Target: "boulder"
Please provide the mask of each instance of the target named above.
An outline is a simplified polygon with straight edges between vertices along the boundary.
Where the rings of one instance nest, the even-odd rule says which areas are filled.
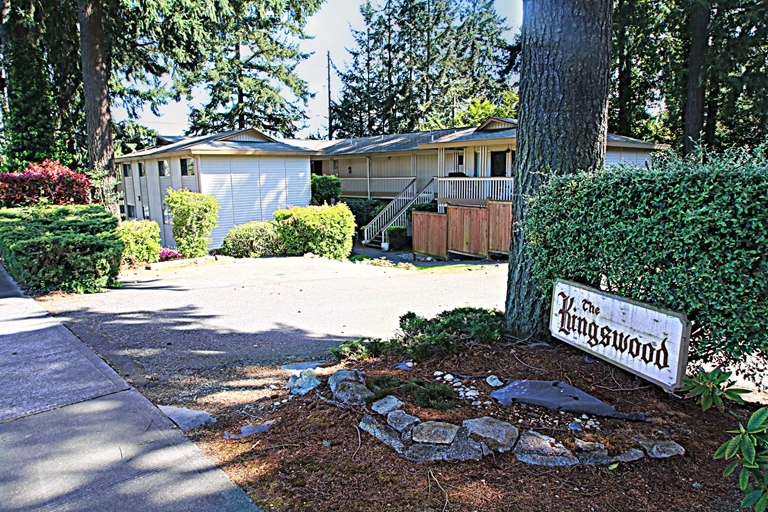
[[[366,400],[375,395],[364,385],[362,374],[357,370],[340,370],[331,375],[328,380],[330,388],[335,398],[344,403],[351,405],[359,405],[364,404]]]
[[[553,466],[569,466],[578,464],[579,460],[568,450],[560,443],[556,442],[553,438],[546,436],[534,431],[529,431],[520,435],[519,441],[513,451],[518,460],[532,465]]]
[[[685,449],[676,442],[669,440],[639,439],[635,439],[645,451],[650,458],[666,458],[674,456],[683,456],[685,453]]]
[[[506,452],[512,449],[518,438],[519,433],[517,428],[509,423],[487,416],[475,419],[465,420],[462,425],[468,432],[470,437],[475,440],[486,444],[492,450],[499,452]]]
[[[372,410],[382,415],[386,415],[392,411],[396,409],[400,409],[404,404],[404,403],[392,395],[389,395],[375,402],[371,406]]]
[[[290,390],[290,394],[302,396],[305,395],[320,384],[320,382],[313,369],[303,369],[300,373]]]
[[[395,429],[388,425],[378,423],[371,415],[365,414],[359,424],[359,428],[367,432],[382,442],[395,449],[398,453],[402,453],[404,449],[404,446],[400,439],[400,435]]]
[[[433,421],[428,421],[415,425],[411,433],[413,441],[419,443],[442,444],[448,445],[452,443],[460,427],[449,423]]]

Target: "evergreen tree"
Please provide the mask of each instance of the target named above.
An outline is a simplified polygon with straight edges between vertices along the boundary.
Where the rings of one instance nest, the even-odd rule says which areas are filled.
[[[300,51],[296,39],[305,39],[304,27],[309,16],[318,10],[323,0],[301,0],[262,2],[245,0],[233,2],[235,15],[218,21],[211,39],[212,47],[208,61],[202,71],[192,76],[193,81],[205,84],[211,98],[204,108],[191,110],[189,133],[202,134],[234,129],[241,129],[252,126],[285,136],[293,136],[306,117],[301,105],[305,106],[310,95],[306,82],[299,77],[295,71],[296,65],[308,56]]]

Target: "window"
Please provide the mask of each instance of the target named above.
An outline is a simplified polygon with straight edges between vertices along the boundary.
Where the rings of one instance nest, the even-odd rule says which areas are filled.
[[[194,176],[195,174],[194,163],[194,159],[190,158],[181,158],[181,176]]]
[[[148,206],[143,206],[142,211],[143,209],[143,218],[145,219],[149,219],[150,217],[150,211]]]
[[[132,177],[131,174],[131,164],[122,164],[122,169],[123,177],[129,178]]]
[[[129,219],[133,219],[136,217],[135,206],[133,205],[126,205],[126,218]]]
[[[139,164],[138,162],[138,171],[139,177],[144,177],[146,176],[145,172],[144,163],[140,162]]]
[[[477,177],[481,176],[480,161],[480,152],[474,152],[474,172],[473,176]]]
[[[457,157],[457,165],[462,166],[464,165],[464,155],[462,154],[458,154]]]
[[[163,203],[163,224],[170,225],[172,224],[172,217],[170,213],[169,209],[165,203]]]
[[[159,160],[158,163],[158,173],[160,177],[166,177],[170,176],[170,171],[169,162],[166,160]]]
[[[504,151],[492,151],[490,155],[491,157],[491,177],[504,177],[506,174],[506,167],[507,153]]]

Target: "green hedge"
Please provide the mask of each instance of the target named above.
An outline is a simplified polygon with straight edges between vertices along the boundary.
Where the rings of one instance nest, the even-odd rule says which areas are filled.
[[[208,252],[207,247],[211,241],[209,237],[213,229],[217,225],[219,205],[214,197],[206,194],[191,192],[187,190],[176,190],[168,189],[165,203],[173,220],[172,231],[178,250],[184,258],[193,258],[206,256]]]
[[[302,255],[309,252],[333,259],[342,259],[348,257],[352,249],[352,243],[355,227],[353,214],[345,204],[341,203],[334,206],[319,206],[295,207],[288,210],[278,210],[274,214],[278,234],[282,242],[285,254],[292,255]]]
[[[313,203],[320,205],[327,203],[331,205],[333,201],[337,201],[342,191],[342,183],[341,179],[335,176],[325,175],[312,175],[311,180],[311,194]]]
[[[387,203],[384,201],[372,199],[372,200],[365,199],[345,198],[340,201],[347,205],[354,216],[356,224],[359,230],[364,227],[385,208]]]
[[[62,290],[72,292],[95,292],[110,286],[118,286],[117,277],[119,270],[123,245],[116,231],[117,219],[98,205],[81,206],[42,207],[5,209],[0,209],[0,248],[6,268],[19,283],[37,291]]]
[[[411,237],[407,237],[407,228],[400,226],[390,226],[387,230],[387,237],[389,241],[389,249],[393,251],[404,250],[411,247]]]
[[[768,165],[764,147],[754,151],[732,150],[720,155],[701,152],[684,160],[670,153],[657,161],[651,170],[631,168],[612,168],[598,173],[552,178],[531,203],[523,227],[533,261],[533,273],[546,297],[550,296],[555,278],[563,278],[600,287],[616,294],[685,313],[693,322],[691,360],[737,364],[748,375],[754,376],[757,360],[768,360],[768,332],[763,328],[768,314]],[[746,355],[756,356],[751,365],[742,364]]]
[[[125,247],[122,254],[122,264],[132,266],[136,266],[140,264],[157,262],[162,248],[160,234],[160,228],[157,222],[149,220],[132,220],[119,223],[117,227],[117,232]]]
[[[245,224],[236,226],[231,229],[223,240],[222,252],[227,255],[238,258],[270,256],[281,254],[283,251],[281,242],[274,222],[268,221],[264,222],[254,221]]]

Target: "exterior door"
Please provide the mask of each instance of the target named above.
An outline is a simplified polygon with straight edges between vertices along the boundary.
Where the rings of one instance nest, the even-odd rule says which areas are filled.
[[[502,177],[506,176],[506,151],[494,151],[490,153],[491,158],[491,177]]]

